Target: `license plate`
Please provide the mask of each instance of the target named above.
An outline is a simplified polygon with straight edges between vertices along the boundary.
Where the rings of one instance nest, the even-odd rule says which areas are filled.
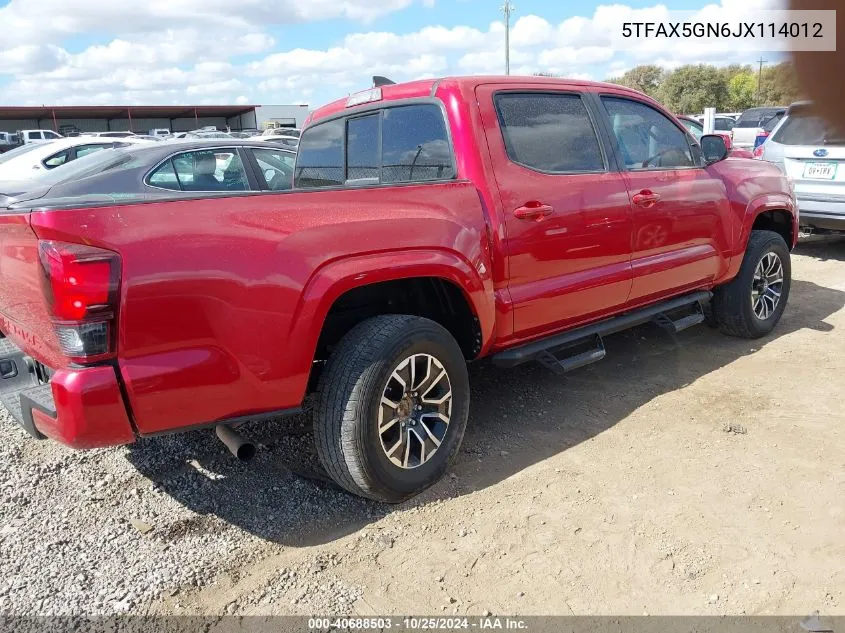
[[[837,163],[831,162],[814,162],[805,164],[803,177],[807,179],[833,180],[835,178],[837,169]]]

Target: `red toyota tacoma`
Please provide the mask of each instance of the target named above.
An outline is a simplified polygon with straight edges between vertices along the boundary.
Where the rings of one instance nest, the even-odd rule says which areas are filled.
[[[0,214],[0,328],[8,337],[3,343],[3,401],[27,432],[82,448],[132,443],[136,438],[207,426],[237,444],[232,428],[246,421],[298,411],[310,395],[318,455],[333,480],[352,493],[390,502],[403,500],[439,480],[459,449],[470,409],[466,362],[488,356],[501,367],[537,360],[555,371],[568,371],[604,357],[603,336],[650,320],[674,332],[708,319],[730,335],[754,338],[769,334],[784,312],[790,288],[790,252],[797,240],[797,212],[791,184],[774,164],[729,157],[719,136],[704,136],[699,143],[654,100],[621,86],[561,79],[476,77],[429,80],[374,88],[314,111],[301,137],[291,190],[185,192],[178,183],[191,182],[180,145],[139,180],[161,191],[156,195],[8,197]],[[80,182],[92,188],[121,172],[120,187],[132,188],[125,170],[111,169]],[[203,160],[203,179],[215,171],[214,160]]]

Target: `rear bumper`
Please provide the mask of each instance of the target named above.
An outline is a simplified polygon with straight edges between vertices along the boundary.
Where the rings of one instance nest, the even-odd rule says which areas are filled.
[[[800,212],[800,226],[805,227],[811,227],[818,229],[840,231],[845,231],[845,201],[834,201],[817,197],[801,197],[799,193],[797,199]]]
[[[3,393],[0,399],[15,421],[31,436],[41,439],[46,437],[77,449],[95,448],[127,444],[134,441],[135,435],[128,417],[122,394],[114,368],[109,365],[91,368],[59,370],[52,374],[49,384],[19,384]]]

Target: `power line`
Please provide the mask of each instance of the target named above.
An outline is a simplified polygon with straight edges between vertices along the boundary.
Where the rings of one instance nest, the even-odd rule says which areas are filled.
[[[505,74],[510,75],[510,45],[509,41],[510,37],[510,18],[515,9],[514,5],[508,0],[506,0],[500,9],[505,18]]]

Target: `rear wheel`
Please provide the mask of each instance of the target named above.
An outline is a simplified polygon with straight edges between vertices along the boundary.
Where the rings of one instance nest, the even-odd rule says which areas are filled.
[[[772,231],[756,230],[751,233],[743,261],[738,274],[730,283],[716,289],[713,301],[713,313],[721,330],[730,335],[747,338],[759,338],[771,332],[779,321],[787,304],[791,283],[791,263],[789,250],[782,236]]]
[[[466,364],[457,342],[442,326],[430,320],[406,315],[385,315],[368,320],[355,327],[342,339],[322,374],[316,398],[314,422],[317,451],[329,475],[349,492],[377,500],[395,503],[421,492],[442,477],[458,450],[466,427],[469,403],[469,388]]]

